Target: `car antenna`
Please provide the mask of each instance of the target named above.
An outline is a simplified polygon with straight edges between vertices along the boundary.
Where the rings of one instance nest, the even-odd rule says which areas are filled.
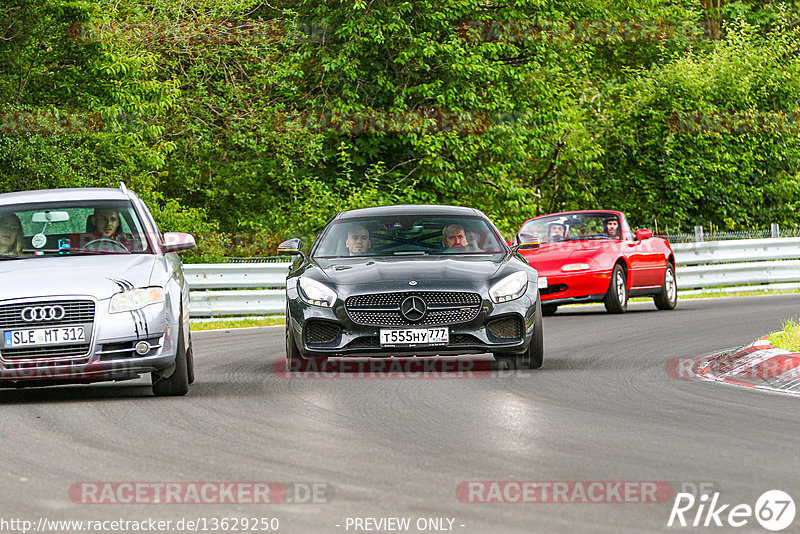
[[[120,182],[119,188],[123,193],[127,195],[128,191],[124,183],[125,182]]]

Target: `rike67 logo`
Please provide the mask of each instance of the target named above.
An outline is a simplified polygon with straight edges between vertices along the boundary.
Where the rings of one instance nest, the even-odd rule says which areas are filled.
[[[732,505],[719,503],[720,492],[716,492],[711,495],[703,494],[696,498],[692,493],[677,493],[667,526],[696,527],[722,526],[738,528],[747,525],[753,517],[764,528],[771,531],[780,531],[786,529],[794,520],[796,511],[794,501],[786,492],[779,490],[768,490],[757,499],[754,508],[747,504]]]

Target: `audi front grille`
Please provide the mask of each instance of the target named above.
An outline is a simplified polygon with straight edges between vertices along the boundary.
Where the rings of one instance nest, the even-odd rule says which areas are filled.
[[[85,324],[94,325],[95,303],[90,300],[79,300],[61,301],[53,300],[9,304],[0,306],[0,331],[14,329],[31,329],[64,325]],[[0,360],[5,362],[16,361],[27,358],[46,359],[86,357],[83,361],[88,361],[90,346],[89,342],[73,345],[26,347],[0,349]],[[58,309],[55,314],[49,311],[58,306],[64,310],[63,316]],[[23,310],[25,315],[27,320],[23,319]]]
[[[482,300],[480,294],[463,292],[436,292],[410,291],[405,292],[359,295],[346,298],[345,307],[349,317],[355,323],[368,326],[411,326],[420,325],[428,326],[457,324],[474,320],[480,312]],[[404,315],[401,309],[405,301],[412,314]],[[418,314],[419,302],[419,298],[424,304],[424,312]]]
[[[94,323],[95,305],[93,301],[81,300],[73,301],[48,301],[30,302],[0,306],[0,329],[36,328],[40,327],[90,323]],[[64,316],[56,319],[49,319],[47,314],[41,314],[46,319],[26,321],[22,319],[22,311],[30,308],[35,310],[39,308],[47,310],[59,306],[64,309]],[[31,317],[30,313],[26,316]]]

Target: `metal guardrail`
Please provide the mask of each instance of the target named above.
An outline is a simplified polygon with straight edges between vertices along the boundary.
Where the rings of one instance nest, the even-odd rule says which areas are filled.
[[[682,294],[691,294],[707,288],[719,288],[724,291],[743,286],[742,290],[748,290],[769,288],[771,284],[782,284],[786,288],[797,288],[796,282],[800,282],[800,238],[771,238],[685,243],[672,245],[676,260],[677,285]],[[285,279],[290,262],[275,263],[184,264],[184,272],[191,289],[191,315],[195,317],[282,314],[285,309]]]
[[[676,270],[678,289],[688,289],[727,286],[739,286],[756,284],[769,284],[787,282],[797,282],[800,278],[800,260],[790,260],[786,261],[750,262],[727,264],[692,266],[681,267]]]
[[[672,245],[676,260],[676,277],[679,290],[689,293],[708,288],[722,288],[715,291],[731,291],[727,288],[746,286],[743,290],[752,290],[756,288],[765,288],[772,284],[800,282],[800,238],[768,238],[676,244]]]
[[[674,244],[670,244],[675,254],[677,266],[711,264],[737,262],[800,259],[800,238],[770,238],[766,239],[752,239]]]
[[[270,288],[280,288],[285,287],[285,280],[290,262],[280,263],[236,263],[214,264],[190,264],[184,265],[184,273],[191,289]]]
[[[192,317],[283,314],[285,310],[285,280],[291,262],[270,263],[184,264],[184,274],[190,287],[190,313]]]
[[[236,290],[214,291],[190,291],[190,316],[195,317],[223,316],[266,315],[284,314],[285,310],[285,289],[274,289],[272,290]]]

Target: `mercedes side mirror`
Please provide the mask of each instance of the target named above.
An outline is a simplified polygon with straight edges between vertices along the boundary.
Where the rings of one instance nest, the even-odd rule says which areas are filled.
[[[513,246],[512,249],[514,251],[539,248],[541,244],[537,234],[518,233],[515,240],[518,244]]]
[[[290,256],[303,255],[300,249],[301,247],[301,238],[294,238],[285,241],[278,245],[277,251],[278,255],[288,255]]]

